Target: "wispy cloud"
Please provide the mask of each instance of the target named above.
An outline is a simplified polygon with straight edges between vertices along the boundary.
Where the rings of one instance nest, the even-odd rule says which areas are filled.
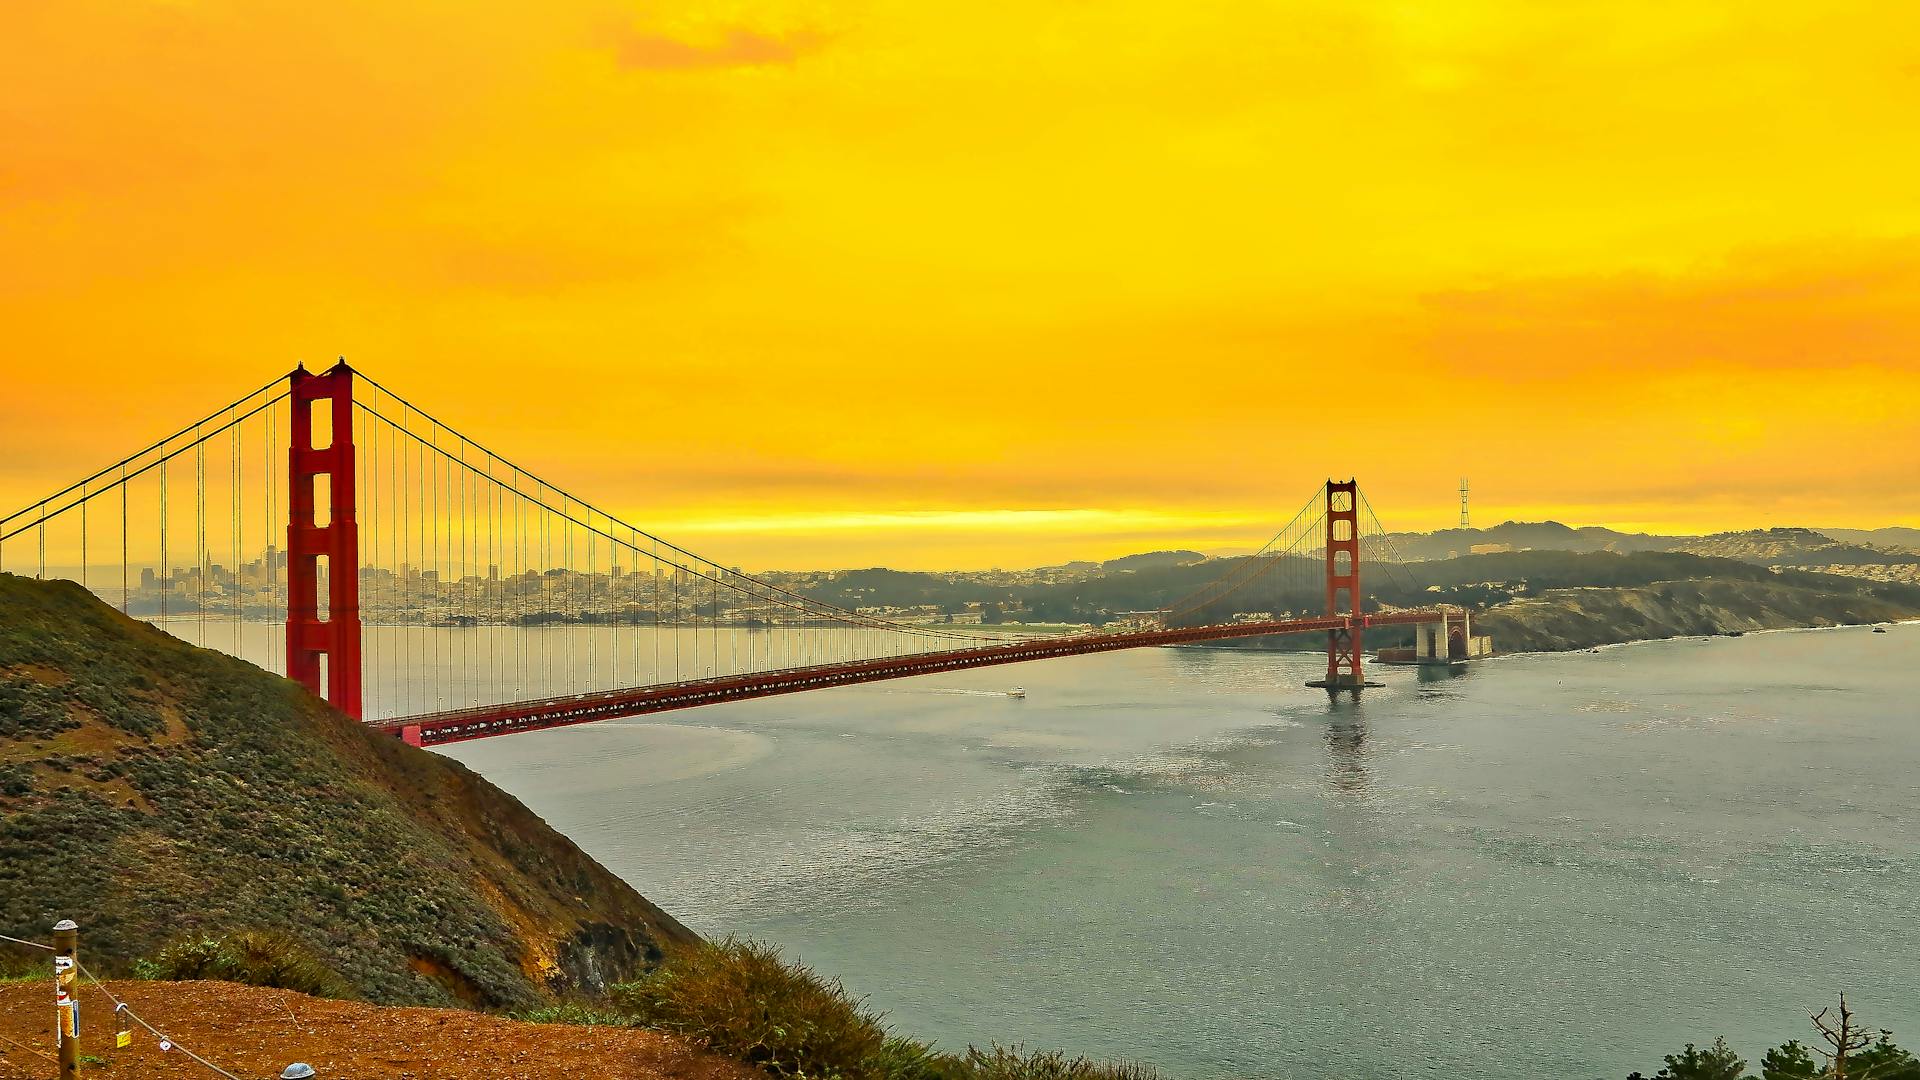
[[[622,66],[640,70],[682,71],[781,65],[790,64],[825,45],[825,35],[809,30],[800,30],[785,34],[772,34],[731,26],[714,41],[691,41],[671,36],[623,29],[616,43],[616,53]]]

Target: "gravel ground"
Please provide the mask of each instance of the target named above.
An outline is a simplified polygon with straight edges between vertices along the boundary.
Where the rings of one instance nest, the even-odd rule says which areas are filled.
[[[622,1080],[752,1080],[761,1074],[658,1033],[643,1030],[525,1023],[459,1010],[386,1007],[313,998],[293,992],[208,982],[171,983],[107,982],[107,989],[153,1026],[178,1041],[176,1049],[162,1052],[155,1037],[136,1026],[132,1046],[115,1050],[113,1004],[94,986],[82,991],[81,1074],[133,1078],[218,1078],[180,1051],[182,1046],[243,1080],[276,1077],[289,1061],[311,1063],[319,1080],[433,1080],[473,1077],[506,1080],[580,1080],[604,1077]],[[53,1054],[51,979],[0,985],[0,1080],[54,1080],[56,1066],[26,1049]]]

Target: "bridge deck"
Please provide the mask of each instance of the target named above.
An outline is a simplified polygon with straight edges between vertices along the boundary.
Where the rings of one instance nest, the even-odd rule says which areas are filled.
[[[1335,630],[1344,628],[1425,623],[1443,620],[1445,612],[1428,610],[1382,613],[1357,618],[1334,616],[1037,639],[983,647],[727,676],[393,718],[371,723],[418,745],[433,745],[816,689],[1076,655],[1209,641]]]

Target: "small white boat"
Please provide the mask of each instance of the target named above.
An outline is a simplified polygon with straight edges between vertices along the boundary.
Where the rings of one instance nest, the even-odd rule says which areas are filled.
[[[1006,696],[1014,698],[1024,698],[1026,695],[1024,688],[1016,687],[1006,692]]]

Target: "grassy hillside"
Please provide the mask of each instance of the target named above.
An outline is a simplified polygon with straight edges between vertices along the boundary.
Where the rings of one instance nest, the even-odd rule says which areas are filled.
[[[0,933],[39,939],[60,916],[81,921],[92,965],[113,972],[183,936],[244,928],[281,931],[296,938],[370,1000],[413,1003],[527,1007],[571,991],[593,992],[646,971],[668,945],[694,936],[507,795],[459,764],[364,729],[295,685],[219,653],[198,649],[116,612],[73,584],[0,576]]]
[[[1476,617],[1475,631],[1490,634],[1502,652],[1570,650],[1626,641],[1816,626],[1846,625],[1898,620],[1920,615],[1920,603],[1903,602],[1862,591],[1835,592],[1780,582],[1744,582],[1706,579],[1670,581],[1636,587],[1559,589],[1497,606]]]

